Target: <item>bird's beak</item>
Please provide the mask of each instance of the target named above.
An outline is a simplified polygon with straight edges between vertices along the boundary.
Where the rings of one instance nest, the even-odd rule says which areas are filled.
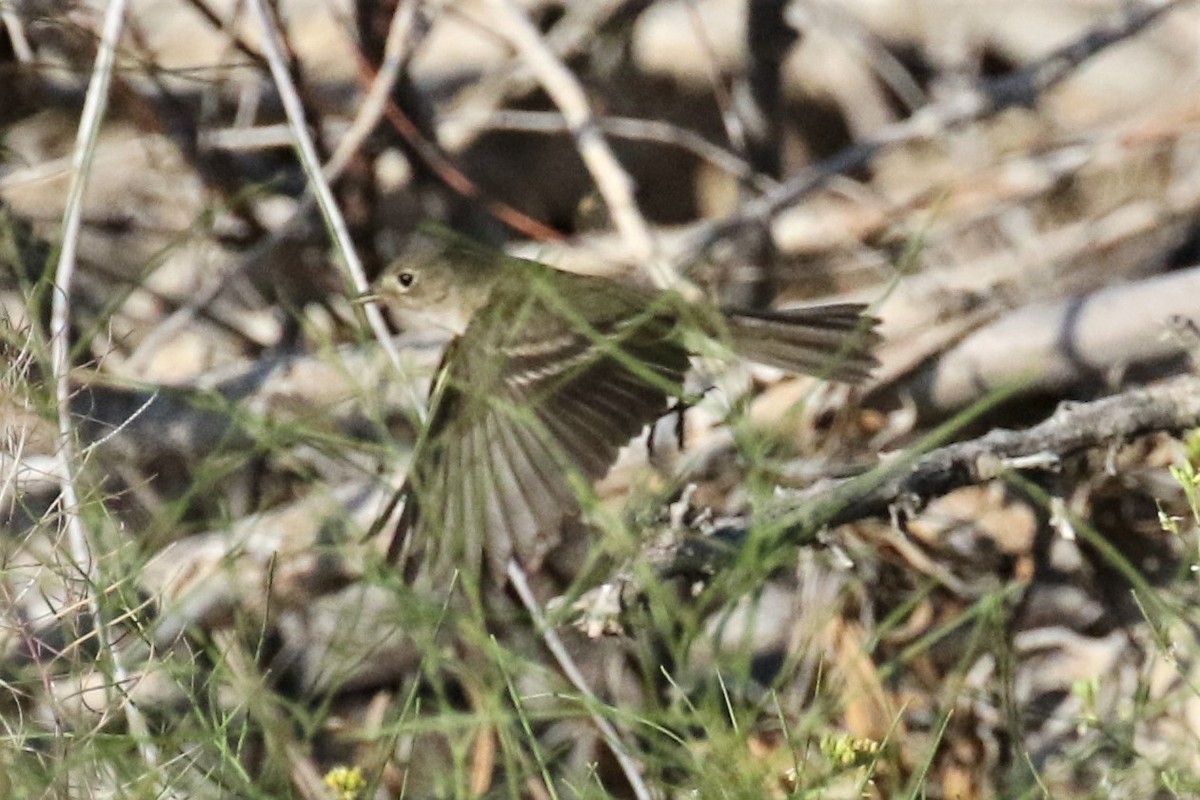
[[[350,305],[360,306],[380,301],[381,297],[378,293],[371,290],[369,290],[349,298]]]

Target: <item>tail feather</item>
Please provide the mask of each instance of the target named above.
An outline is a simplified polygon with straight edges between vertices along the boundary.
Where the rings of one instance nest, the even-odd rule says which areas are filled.
[[[879,320],[865,314],[866,305],[847,303],[779,311],[749,312],[740,310],[727,312],[727,325],[735,351],[745,358],[790,371],[814,375],[826,379],[853,382],[864,380],[878,364],[871,351],[882,339],[875,328]]]

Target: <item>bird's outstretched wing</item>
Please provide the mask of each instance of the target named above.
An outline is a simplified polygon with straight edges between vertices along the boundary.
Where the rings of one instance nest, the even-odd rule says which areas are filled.
[[[621,447],[669,409],[670,399],[680,393],[690,357],[675,330],[677,316],[637,289],[556,272],[535,264],[521,266],[527,273],[497,286],[488,305],[476,314],[462,336],[447,351],[432,394],[430,421],[414,453],[410,475],[400,493],[405,505],[388,551],[412,582],[420,575],[432,586],[447,586],[456,569],[466,580],[479,580],[486,568],[489,579],[502,583],[510,557],[532,570],[557,543],[561,522],[578,508],[578,490],[607,473]]]

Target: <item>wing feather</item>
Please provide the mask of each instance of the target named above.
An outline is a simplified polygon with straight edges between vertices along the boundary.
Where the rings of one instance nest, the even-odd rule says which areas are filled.
[[[512,422],[499,413],[490,415],[485,419],[485,437],[489,448],[491,489],[495,497],[498,518],[489,531],[489,542],[496,542],[488,548],[493,568],[500,555],[505,559],[514,555],[522,556],[531,549],[533,542],[532,532],[537,531],[538,525],[528,493],[530,466],[520,453],[513,450],[503,430]]]

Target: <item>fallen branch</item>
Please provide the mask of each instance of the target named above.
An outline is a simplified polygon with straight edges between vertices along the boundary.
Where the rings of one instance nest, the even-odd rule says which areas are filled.
[[[903,459],[866,475],[845,481],[817,498],[803,496],[792,502],[807,503],[784,515],[788,542],[806,541],[823,528],[885,514],[896,505],[912,511],[956,489],[994,479],[1010,470],[1057,469],[1061,461],[1082,451],[1124,443],[1152,433],[1178,433],[1200,425],[1200,378],[1188,376],[1085,403],[1063,402],[1052,416],[1027,430],[996,429],[979,438],[942,447],[911,460]]]
[[[1187,376],[1152,387],[1133,390],[1089,403],[1063,403],[1051,417],[1024,431],[997,429],[979,438],[940,447],[920,455],[902,454],[868,473],[832,484],[782,496],[780,509],[756,524],[755,542],[757,547],[772,549],[810,544],[822,530],[864,519],[889,515],[894,509],[912,514],[934,499],[960,488],[990,481],[1010,472],[1057,470],[1066,458],[1090,449],[1120,444],[1153,433],[1177,433],[1200,426],[1200,378]],[[650,566],[656,576],[696,580],[713,577],[733,565],[748,540],[749,526],[741,523],[724,526],[715,535],[687,537],[667,547],[657,544],[642,551],[639,561]],[[576,606],[587,609],[589,630],[599,629],[596,618],[613,612],[613,598],[619,598],[621,608],[638,603],[647,594],[638,573],[627,571],[587,594]],[[608,611],[592,608],[603,603]]]

